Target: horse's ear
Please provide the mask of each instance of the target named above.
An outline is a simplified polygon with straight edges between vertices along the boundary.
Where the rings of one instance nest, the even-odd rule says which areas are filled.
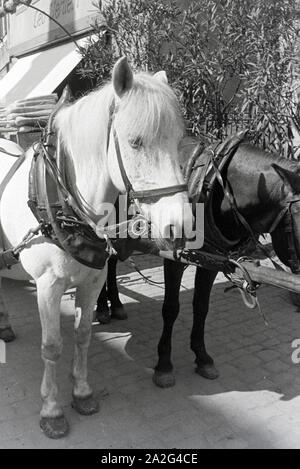
[[[290,187],[291,191],[296,194],[300,194],[300,177],[298,174],[288,170],[276,164],[272,164],[272,166],[286,185]]]
[[[159,71],[161,72],[157,72],[154,76],[154,78],[166,84],[168,84],[168,79],[167,75],[165,71]]]
[[[124,56],[118,60],[114,68],[113,73],[113,83],[114,89],[116,93],[120,98],[128,91],[132,88],[133,82],[133,73],[128,63],[127,59],[128,58]]]

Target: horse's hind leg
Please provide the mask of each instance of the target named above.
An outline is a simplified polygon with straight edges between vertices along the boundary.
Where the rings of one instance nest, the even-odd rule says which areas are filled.
[[[212,380],[218,378],[219,374],[216,368],[215,368],[213,359],[207,353],[205,345],[205,323],[209,308],[210,293],[217,274],[216,272],[212,272],[198,267],[195,279],[195,284],[193,306],[193,312],[194,318],[191,339],[191,347],[196,356],[196,366],[197,364],[196,372],[204,378]]]
[[[76,297],[76,310],[75,333],[75,350],[73,368],[73,375],[74,383],[72,407],[79,413],[86,416],[96,414],[99,410],[99,401],[93,396],[93,392],[88,383],[88,372],[87,363],[88,351],[91,339],[91,333],[94,309],[99,291],[102,287],[106,277],[106,268],[101,273],[93,271],[86,282],[78,287]]]
[[[9,317],[3,295],[3,290],[2,292],[1,285],[2,280],[0,277],[0,340],[2,340],[7,343],[12,342],[16,337],[13,331],[9,322]]]
[[[164,324],[163,333],[158,347],[159,361],[155,369],[155,373],[153,379],[154,383],[159,387],[166,388],[171,387],[175,385],[175,377],[173,373],[173,365],[171,361],[171,346],[173,327],[179,313],[179,299],[180,287],[185,265],[166,260],[164,265],[165,277],[165,298],[162,312]]]
[[[61,299],[65,289],[64,282],[56,279],[49,275],[45,275],[37,281],[38,303],[42,326],[42,358],[44,362],[44,375],[41,388],[41,392],[43,403],[41,414],[40,426],[45,435],[52,439],[57,439],[66,436],[69,430],[68,424],[64,416],[63,410],[57,401],[58,389],[56,379],[56,365],[61,355],[63,346],[60,328],[60,307]]]

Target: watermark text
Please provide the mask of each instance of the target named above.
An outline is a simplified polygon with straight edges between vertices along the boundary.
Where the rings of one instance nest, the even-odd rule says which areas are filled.
[[[292,343],[292,348],[295,349],[293,353],[292,354],[292,362],[297,365],[300,364],[300,339],[295,339]]]
[[[6,364],[6,345],[4,341],[2,340],[0,340],[0,365]]]

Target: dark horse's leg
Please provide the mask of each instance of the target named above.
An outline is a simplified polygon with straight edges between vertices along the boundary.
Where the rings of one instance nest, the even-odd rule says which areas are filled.
[[[213,359],[209,356],[206,350],[204,337],[205,333],[205,323],[208,313],[211,290],[216,277],[217,273],[200,268],[197,268],[195,280],[195,285],[193,305],[193,314],[194,316],[192,333],[191,338],[191,347],[196,356],[196,366],[197,364],[196,372],[203,377],[211,380],[219,378],[219,373],[215,367]]]
[[[107,297],[111,304],[111,317],[116,319],[123,320],[127,319],[127,314],[122,303],[121,302],[119,297],[119,293],[117,283],[117,272],[116,274],[118,258],[113,256],[109,261],[108,273],[107,282]]]
[[[165,298],[162,312],[164,324],[163,333],[158,348],[159,362],[155,369],[153,380],[156,385],[162,388],[167,388],[175,385],[175,377],[173,373],[173,366],[171,360],[171,344],[173,328],[175,322],[178,316],[180,307],[179,300],[180,287],[182,278],[184,271],[184,265],[182,264],[166,260],[164,265],[165,279]]]
[[[117,263],[118,261],[116,257],[111,257],[108,262],[108,272],[107,281],[104,285],[102,290],[99,296],[97,304],[97,320],[102,324],[108,324],[110,321],[110,317],[115,318],[121,320],[127,319],[127,315],[123,306],[119,298],[119,294],[117,284],[116,273]],[[109,312],[108,299],[111,304],[111,317]]]
[[[110,313],[108,304],[107,291],[107,284],[106,281],[100,293],[97,303],[97,309],[96,318],[99,322],[101,324],[108,324],[110,321]]]
[[[9,321],[9,317],[7,311],[2,294],[1,288],[0,290],[0,340],[2,340],[5,342],[12,342],[16,338],[14,333],[10,325]],[[1,278],[0,280],[0,287],[1,285]]]

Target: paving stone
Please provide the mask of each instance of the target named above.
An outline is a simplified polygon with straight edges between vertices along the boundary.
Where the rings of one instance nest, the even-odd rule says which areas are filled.
[[[162,321],[161,314],[163,291],[158,287],[146,285],[127,264],[120,264],[120,288],[130,318],[125,322],[112,321],[107,327],[95,324],[89,358],[90,381],[102,400],[100,414],[89,418],[80,417],[70,407],[72,385],[69,379],[73,350],[73,321],[74,301],[69,294],[64,296],[62,328],[65,347],[58,368],[60,398],[71,426],[70,436],[62,441],[56,442],[46,440],[39,430],[40,389],[43,367],[40,355],[41,331],[38,318],[35,287],[27,284],[5,281],[7,300],[13,324],[18,334],[18,340],[7,347],[8,365],[0,365],[0,448],[108,448],[277,448],[300,448],[300,367],[292,363],[292,341],[300,337],[300,314],[294,314],[295,308],[290,304],[288,295],[275,288],[263,287],[260,291],[260,300],[271,326],[266,329],[260,317],[247,310],[236,293],[224,295],[224,277],[219,276],[212,292],[211,310],[208,317],[206,339],[208,349],[221,373],[220,380],[210,382],[194,373],[194,356],[190,349],[190,334],[192,322],[193,269],[187,269],[183,284],[189,289],[181,291],[181,314],[175,326],[173,341],[173,355],[177,384],[174,388],[165,390],[156,388],[152,382],[153,368],[157,360],[157,344],[161,333]],[[161,261],[150,257],[138,256],[138,263],[145,274],[158,282],[162,279]]]
[[[278,351],[274,350],[266,349],[267,350],[263,350],[257,353],[256,352],[256,356],[262,360],[262,361],[267,362],[275,360],[280,356],[280,353]]]

